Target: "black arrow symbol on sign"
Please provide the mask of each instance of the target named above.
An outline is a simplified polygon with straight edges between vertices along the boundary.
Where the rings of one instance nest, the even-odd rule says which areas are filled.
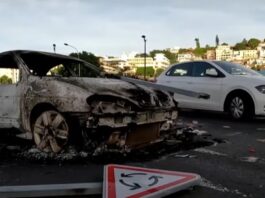
[[[121,177],[132,177],[134,175],[146,175],[146,173],[131,173],[129,174],[121,173]]]
[[[123,180],[119,180],[120,183],[126,186],[131,187],[130,190],[135,190],[141,188],[141,186],[139,184],[135,183],[131,184],[133,185],[125,183]]]
[[[152,176],[148,178],[148,180],[152,180],[153,179],[154,180],[153,183],[152,183],[147,186],[152,186],[158,183],[159,179],[160,179],[164,178],[160,176]]]

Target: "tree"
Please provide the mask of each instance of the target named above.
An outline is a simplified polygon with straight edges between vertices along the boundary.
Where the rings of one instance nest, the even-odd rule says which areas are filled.
[[[245,43],[241,42],[240,43],[236,43],[234,47],[234,50],[244,50],[248,47],[247,46]]]
[[[242,41],[243,44],[246,45],[248,44],[248,42],[246,38],[245,37]]]
[[[195,38],[196,46],[196,48],[200,48],[200,45],[199,38]]]
[[[144,58],[145,56],[145,54],[143,53],[138,53],[140,54],[136,54],[135,57],[140,57]]]
[[[5,75],[4,75],[0,77],[0,84],[12,84],[12,79]]]
[[[207,49],[205,48],[197,48],[193,51],[194,55],[199,56],[203,56],[207,51]]]
[[[219,44],[219,38],[217,34],[215,39],[216,43],[216,48]]]
[[[84,51],[82,51],[82,52],[78,54],[76,53],[71,53],[70,56],[74,57],[78,57],[79,54],[79,58],[87,62],[99,67],[100,66],[99,57],[96,56],[92,53]]]
[[[261,41],[260,40],[255,38],[251,38],[247,43],[248,47],[252,49],[256,49],[259,44]]]
[[[235,44],[234,49],[237,50],[244,50],[248,49],[248,42],[245,38],[240,42]]]

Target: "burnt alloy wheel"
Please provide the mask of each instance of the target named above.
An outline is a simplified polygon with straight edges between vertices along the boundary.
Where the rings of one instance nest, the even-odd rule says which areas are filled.
[[[234,95],[234,96],[230,98],[229,103],[229,112],[232,118],[236,120],[249,119],[251,119],[252,118],[254,114],[254,110],[251,102],[249,98],[243,95],[239,94],[238,95]]]
[[[33,133],[34,140],[36,145],[39,150],[46,152],[50,152],[57,153],[61,151],[67,143],[69,138],[69,126],[66,120],[63,115],[58,112],[53,110],[48,110],[50,111],[45,111],[38,116],[34,124]]]

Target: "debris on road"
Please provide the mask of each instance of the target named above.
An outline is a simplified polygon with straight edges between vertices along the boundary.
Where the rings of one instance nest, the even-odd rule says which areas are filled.
[[[265,143],[265,139],[257,139],[258,142]]]
[[[236,136],[242,134],[242,132],[236,132],[227,134],[225,135],[231,137],[233,136]]]
[[[255,130],[261,131],[265,131],[265,128],[258,128]]]
[[[227,154],[222,153],[210,150],[211,149],[200,148],[195,149],[193,150],[197,152],[204,153],[214,155],[223,156],[227,156]]]
[[[251,153],[255,153],[256,151],[256,150],[253,146],[249,146],[248,148],[248,152]]]
[[[174,155],[174,157],[179,158],[195,158],[196,156],[197,155],[183,154],[178,154]]]
[[[257,157],[253,156],[249,156],[247,157],[243,157],[242,156],[241,161],[254,163],[255,162],[256,162],[260,159]]]

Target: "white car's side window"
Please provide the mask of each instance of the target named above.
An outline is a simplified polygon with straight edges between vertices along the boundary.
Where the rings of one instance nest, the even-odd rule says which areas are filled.
[[[193,77],[204,77],[206,76],[206,72],[207,70],[216,69],[208,63],[202,62],[194,62],[193,65],[194,65],[193,70]]]
[[[188,63],[182,63],[184,64],[179,64],[171,68],[166,74],[168,76],[191,76],[192,68],[192,64]]]

